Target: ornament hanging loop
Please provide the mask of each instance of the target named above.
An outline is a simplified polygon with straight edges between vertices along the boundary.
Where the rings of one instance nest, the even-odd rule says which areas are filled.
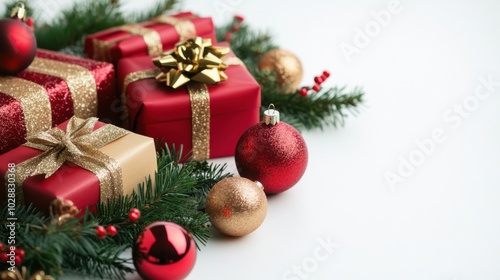
[[[268,107],[268,110],[265,110],[263,120],[266,125],[275,125],[280,122],[280,116],[279,111],[276,110],[274,104],[271,103]]]
[[[19,19],[23,21],[27,20],[26,19],[27,13],[25,6],[24,1],[19,1],[13,9],[11,13],[11,18]]]

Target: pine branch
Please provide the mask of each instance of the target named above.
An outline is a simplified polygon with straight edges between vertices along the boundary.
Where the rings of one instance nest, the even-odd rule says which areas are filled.
[[[233,21],[224,26],[220,27],[216,29],[216,36],[218,41],[230,41],[231,48],[235,55],[243,61],[248,69],[256,69],[261,57],[269,51],[278,47],[272,40],[272,35],[268,32],[262,32],[253,30],[246,24],[240,22],[233,18]],[[233,26],[239,26],[239,30],[233,33]],[[227,34],[231,34],[229,39]]]
[[[105,244],[99,247],[95,252],[95,254],[82,254],[78,252],[72,252],[65,254],[65,260],[63,266],[64,271],[70,271],[76,274],[80,274],[83,276],[89,276],[101,279],[125,279],[125,274],[134,272],[135,270],[131,267],[132,263],[130,259],[124,259],[119,256],[125,251],[126,246],[117,246],[114,244]]]
[[[23,263],[31,272],[41,270],[56,277],[67,271],[72,271],[85,275],[102,278],[123,279],[126,273],[134,270],[130,266],[131,260],[120,257],[124,250],[130,247],[144,227],[155,221],[170,221],[181,225],[193,235],[197,241],[197,245],[206,243],[210,236],[208,215],[199,210],[204,200],[203,196],[217,181],[232,175],[224,172],[225,165],[220,165],[189,161],[183,164],[179,163],[180,152],[166,148],[158,156],[158,169],[154,183],[149,179],[139,186],[137,192],[98,204],[98,215],[86,212],[84,218],[71,218],[62,223],[45,216],[31,206],[17,206],[16,210],[16,234],[17,244],[27,253]],[[114,237],[96,238],[96,225],[114,225],[119,228],[119,233]],[[128,212],[135,207],[141,210],[141,219],[136,223],[128,222]],[[3,226],[0,230],[0,241],[5,244],[11,231]],[[0,214],[0,218],[5,224],[9,216],[6,205]],[[0,264],[0,271],[6,269],[5,265]]]
[[[317,93],[311,94],[305,97],[296,92],[286,94],[283,89],[278,84],[274,73],[267,71],[259,71],[258,64],[263,54],[277,47],[272,41],[272,37],[266,32],[262,33],[251,29],[245,24],[233,19],[233,21],[217,30],[217,36],[218,40],[223,40],[230,35],[230,40],[231,48],[235,54],[243,60],[249,71],[261,86],[262,99],[261,100],[261,115],[271,103],[280,111],[282,120],[294,126],[300,130],[308,130],[316,128],[322,129],[326,126],[330,125],[334,127],[343,126],[349,113],[353,114],[357,114],[357,108],[363,101],[364,91],[360,88],[355,88],[348,93],[344,87],[336,87],[328,89],[324,89]],[[237,31],[233,31],[235,26],[238,26]]]
[[[85,36],[107,29],[123,25],[127,23],[140,22],[153,18],[173,8],[179,0],[160,0],[151,9],[141,13],[123,14],[120,9],[120,2],[116,5],[111,5],[109,0],[85,0],[76,3],[70,8],[61,12],[54,20],[49,23],[37,23],[35,30],[38,45],[40,48],[58,51],[63,50],[68,53],[83,56],[83,41]]]
[[[210,232],[207,226],[209,222],[207,215],[198,210],[204,202],[204,196],[213,185],[220,180],[231,175],[228,173],[224,173],[225,165],[192,162],[188,161],[184,164],[179,164],[179,153],[173,149],[163,149],[158,158],[158,172],[155,177],[155,184],[148,180],[138,188],[137,192],[98,205],[98,214],[94,217],[101,224],[114,224],[120,226],[121,232],[116,238],[117,244],[132,244],[145,226],[155,221],[162,220],[174,222],[182,226],[191,233],[199,243],[204,244],[210,236]],[[122,222],[127,220],[130,208],[138,208],[141,212],[141,218],[138,223]]]
[[[144,12],[134,13],[128,16],[130,17],[132,22],[140,23],[141,22],[148,21],[163,14],[167,11],[169,11],[173,9],[179,2],[179,0],[160,0],[155,4],[157,5],[153,7],[149,10]]]

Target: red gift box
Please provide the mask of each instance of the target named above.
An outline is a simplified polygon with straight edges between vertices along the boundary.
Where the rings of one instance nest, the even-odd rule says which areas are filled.
[[[183,144],[183,156],[193,149],[192,140],[192,114],[190,97],[185,86],[175,89],[169,88],[165,85],[158,82],[153,78],[139,80],[128,84],[124,91],[123,86],[126,78],[151,69],[154,73],[155,66],[149,57],[121,59],[118,66],[119,83],[126,98],[130,126],[135,132],[152,137],[170,145],[175,144],[176,148]],[[260,87],[244,65],[231,65],[224,71],[228,77],[227,80],[214,85],[207,85],[209,94],[210,109],[209,158],[216,158],[234,155],[237,142],[240,136],[251,126],[259,121],[260,103]],[[121,115],[127,118],[127,111]]]
[[[71,56],[44,50],[38,50],[35,60],[27,69],[16,76],[0,76],[0,154],[10,150],[25,142],[26,136],[37,132],[46,130],[63,122],[75,115],[81,118],[95,117],[99,116],[102,121],[116,123],[117,118],[112,109],[118,105],[116,96],[114,67],[110,64]]]
[[[85,38],[85,52],[87,56],[96,60],[105,61],[116,63],[122,58],[140,56],[155,55],[159,55],[162,51],[172,49],[176,43],[196,36],[196,35],[211,39],[215,42],[215,37],[214,26],[211,18],[204,18],[198,17],[189,12],[184,12],[169,16],[163,16],[141,24],[127,25],[102,31],[91,35]]]
[[[88,207],[91,211],[95,211],[95,206],[100,200],[100,182],[97,176],[90,171],[66,161],[54,174],[47,178],[42,175],[29,176],[23,183],[24,200],[26,204],[31,204],[44,213],[48,213],[50,203],[57,198],[70,199],[81,211]],[[156,154],[154,140],[148,137],[132,133],[128,134],[98,149],[115,160],[121,168],[123,187],[123,194],[129,194],[150,175],[153,180],[157,167]],[[14,170],[23,162],[41,154],[43,151],[22,145],[0,156],[0,203],[7,201],[8,186],[6,182],[13,183],[14,179],[13,173],[6,175],[9,169]],[[94,131],[104,126],[103,122],[97,122],[94,127]],[[66,130],[68,120],[57,127]],[[15,204],[19,203],[20,198],[18,196]]]

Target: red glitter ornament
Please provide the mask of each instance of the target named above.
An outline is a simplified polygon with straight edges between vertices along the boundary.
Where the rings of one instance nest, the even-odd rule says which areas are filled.
[[[294,186],[300,179],[304,173],[308,162],[308,153],[305,141],[299,132],[292,126],[286,123],[279,121],[279,112],[274,109],[274,105],[271,104],[269,109],[264,112],[264,121],[254,125],[244,132],[238,141],[235,153],[235,161],[240,176],[262,183],[266,194],[274,194],[282,192]]]
[[[196,258],[196,246],[191,234],[179,225],[169,222],[155,222],[146,227],[139,236],[133,246],[132,253],[134,264],[140,276],[146,280],[154,280],[158,279],[167,280],[173,280],[184,279],[191,271],[194,265]]]
[[[0,19],[0,74],[14,75],[26,69],[32,62],[35,57],[37,48],[36,39],[32,29],[24,21],[26,14],[23,3],[19,3],[13,10],[11,19]]]

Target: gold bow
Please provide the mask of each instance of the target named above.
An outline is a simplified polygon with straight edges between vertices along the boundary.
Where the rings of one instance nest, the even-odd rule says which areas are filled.
[[[45,179],[54,174],[62,165],[66,160],[94,173],[98,177],[100,184],[100,197],[101,201],[121,194],[123,187],[121,169],[116,160],[98,150],[100,148],[128,134],[128,131],[112,125],[106,125],[94,131],[93,129],[97,121],[97,118],[91,118],[84,120],[74,117],[70,119],[67,127],[66,132],[56,127],[27,138],[26,146],[44,151],[43,153],[19,164],[16,168],[16,192],[18,200],[23,204],[24,198],[22,184],[26,178],[36,175],[45,174]]]
[[[223,71],[227,69],[227,65],[223,63],[222,58],[229,53],[229,47],[216,47],[212,46],[211,39],[204,39],[197,37],[177,44],[173,51],[161,55],[153,60],[154,64],[163,71],[155,78],[161,82],[165,82],[168,87],[177,88],[191,81],[198,82],[205,84],[213,84],[227,79],[226,75]]]
[[[200,36],[177,44],[173,51],[163,54],[157,58],[153,59],[153,63],[163,71],[155,79],[175,89],[186,84],[190,96],[192,116],[192,151],[194,160],[203,160],[209,158],[210,152],[210,102],[208,90],[205,84],[214,84],[228,79],[224,71],[228,67],[222,60],[231,50],[227,47],[216,47],[212,46],[211,39],[202,39]]]
[[[40,270],[35,272],[35,273],[30,276],[28,276],[27,269],[24,265],[19,272],[17,268],[11,271],[5,271],[0,273],[0,279],[9,280],[52,280],[56,279],[49,275],[46,275],[45,272]]]

